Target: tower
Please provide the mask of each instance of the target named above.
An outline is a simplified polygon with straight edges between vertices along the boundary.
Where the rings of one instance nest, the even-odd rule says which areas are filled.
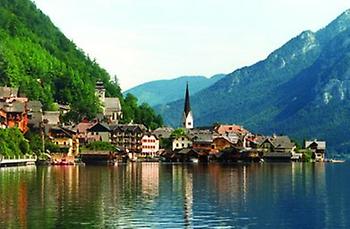
[[[190,99],[188,83],[187,82],[186,88],[185,99],[184,110],[182,122],[182,126],[187,129],[192,129],[193,127],[193,116],[190,105]]]
[[[97,81],[96,84],[95,89],[95,93],[96,95],[99,99],[101,104],[104,104],[105,100],[105,90],[104,85],[102,81]]]

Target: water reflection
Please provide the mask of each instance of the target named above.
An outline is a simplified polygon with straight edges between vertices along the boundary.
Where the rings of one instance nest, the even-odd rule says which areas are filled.
[[[298,163],[234,165],[227,166],[218,164],[204,165],[177,165],[152,163],[132,164],[110,167],[30,167],[0,168],[0,228],[34,228],[117,227],[121,228],[142,227],[174,228],[251,227],[275,227],[294,228],[298,226],[323,227],[349,227],[350,192],[346,177],[350,169],[349,164],[338,165],[324,164],[302,164]]]

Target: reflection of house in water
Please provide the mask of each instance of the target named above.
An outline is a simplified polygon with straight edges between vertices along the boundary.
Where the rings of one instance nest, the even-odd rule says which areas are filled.
[[[159,194],[159,163],[143,163],[141,166],[141,179],[142,189],[142,193],[148,195],[155,196]]]

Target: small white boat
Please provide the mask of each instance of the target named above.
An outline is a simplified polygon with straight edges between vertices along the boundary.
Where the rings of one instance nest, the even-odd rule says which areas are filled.
[[[193,163],[198,163],[199,162],[198,158],[192,158],[189,160]]]
[[[346,161],[344,160],[331,159],[330,162],[335,163],[343,163]]]

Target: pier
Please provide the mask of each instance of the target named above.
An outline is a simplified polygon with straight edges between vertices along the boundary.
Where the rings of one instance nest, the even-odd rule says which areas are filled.
[[[32,165],[36,163],[37,157],[35,156],[17,156],[9,157],[1,156],[0,154],[0,167],[14,166],[23,165]]]

